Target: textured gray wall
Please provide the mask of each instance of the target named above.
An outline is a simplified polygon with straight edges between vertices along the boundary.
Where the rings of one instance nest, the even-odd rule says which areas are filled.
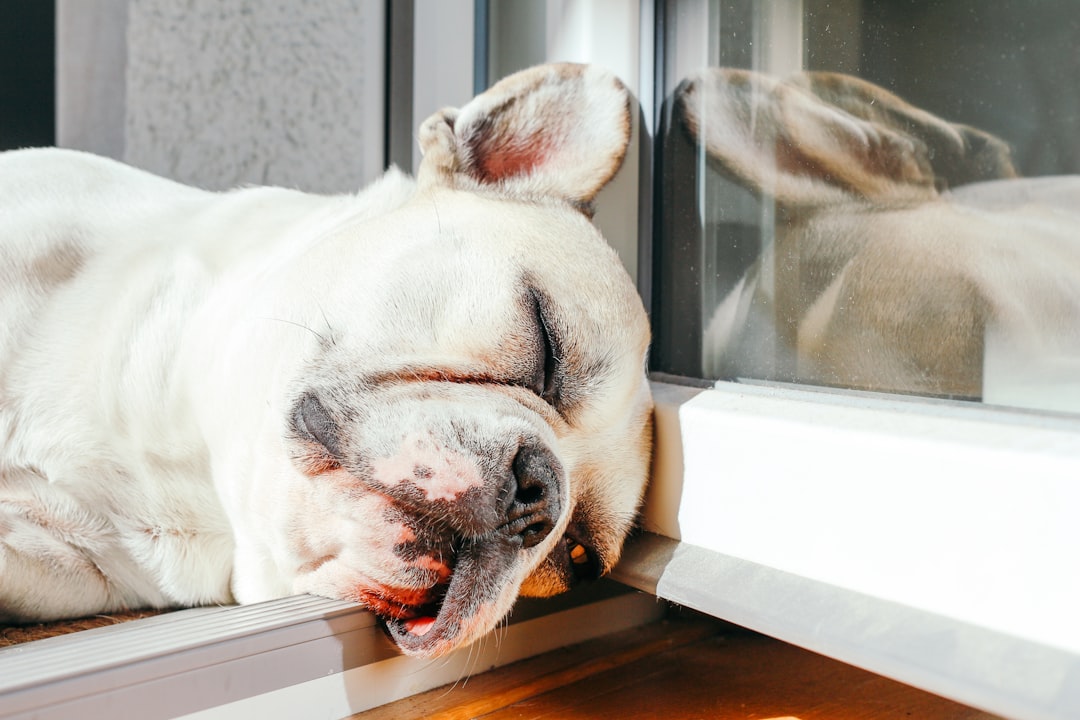
[[[126,35],[128,0],[56,0],[56,142],[58,146],[79,149],[119,159],[123,156],[125,99]]]
[[[105,154],[183,182],[214,189],[257,183],[284,185],[314,191],[355,191],[383,170],[385,5],[379,0],[59,0],[59,144]]]
[[[129,8],[125,161],[200,187],[223,188],[245,183],[280,184],[315,191],[354,191],[383,168],[383,8],[379,0],[131,0]]]

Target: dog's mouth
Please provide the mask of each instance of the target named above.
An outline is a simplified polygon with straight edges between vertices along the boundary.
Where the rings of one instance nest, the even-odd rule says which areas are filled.
[[[488,537],[463,540],[456,549],[451,572],[447,578],[426,591],[423,598],[399,597],[381,612],[379,608],[371,607],[381,618],[391,639],[407,654],[430,656],[440,655],[472,640],[495,625],[507,609],[502,603],[508,595],[515,597],[520,580],[514,577],[515,566],[520,560],[523,543],[520,537],[494,534]],[[411,599],[422,600],[418,602],[407,602]]]
[[[520,538],[495,535],[484,539],[466,540],[459,545],[455,554],[452,572],[440,582],[420,595],[405,593],[380,606],[368,605],[382,620],[391,639],[407,654],[430,656],[439,655],[472,641],[495,626],[509,609],[509,603],[518,593],[521,578],[515,578],[515,564],[520,560],[523,543]],[[600,563],[594,550],[568,533],[553,551],[572,577],[570,584],[597,579],[600,573]]]
[[[396,611],[385,613],[376,612],[383,620],[390,635],[401,646],[401,637],[416,638],[421,638],[429,634],[436,625],[451,583],[447,583],[432,589],[431,598],[427,603],[412,605],[399,605]]]

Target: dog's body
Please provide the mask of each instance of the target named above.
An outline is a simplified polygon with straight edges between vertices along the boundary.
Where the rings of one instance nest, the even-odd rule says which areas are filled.
[[[1080,194],[1079,177],[1016,179],[1006,143],[981,131],[943,121],[862,80],[828,73],[806,73],[782,80],[741,70],[713,69],[682,86],[679,101],[691,133],[726,174],[777,205],[776,239],[714,313],[704,343],[706,369],[717,376],[755,374],[762,338],[777,338],[783,377],[800,381],[875,390],[936,394],[1074,408],[1080,400]],[[1042,375],[1052,391],[1031,401],[1010,395],[1002,386]]]
[[[117,609],[257,601],[302,591],[358,601],[385,617],[391,634],[407,653],[439,654],[472,640],[499,622],[519,592],[549,595],[612,566],[633,520],[646,477],[651,407],[643,371],[649,329],[631,281],[581,210],[617,169],[630,136],[625,91],[611,76],[581,66],[547,66],[511,77],[461,110],[438,113],[420,129],[425,156],[416,182],[394,170],[357,196],[321,197],[271,187],[208,194],[99,158],[63,150],[23,151],[0,155],[0,617],[11,621],[62,618]]]

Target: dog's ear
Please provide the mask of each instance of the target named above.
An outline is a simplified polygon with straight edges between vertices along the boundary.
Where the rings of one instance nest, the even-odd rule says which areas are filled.
[[[617,171],[625,155],[631,132],[629,93],[614,75],[593,66],[573,64],[550,64],[536,67],[508,76],[459,110],[448,109],[438,112],[423,123],[418,137],[424,156],[417,176],[420,184],[439,182],[468,187],[484,187],[519,197],[560,197],[588,212],[590,202]]]
[[[936,196],[939,188],[961,178],[991,174],[996,177],[1011,176],[1012,168],[1004,143],[984,133],[945,122],[906,103],[880,88],[848,76],[807,73],[785,81],[744,70],[713,68],[683,83],[677,91],[677,106],[691,135],[722,168],[752,189],[789,206],[813,206],[857,197],[877,202],[919,201]]]
[[[974,182],[1017,177],[1008,143],[990,133],[962,124],[951,123],[906,102],[891,92],[864,80],[845,74],[825,72],[808,72],[792,76],[791,82],[804,88],[823,101],[856,117],[918,139],[925,145],[939,190]]]

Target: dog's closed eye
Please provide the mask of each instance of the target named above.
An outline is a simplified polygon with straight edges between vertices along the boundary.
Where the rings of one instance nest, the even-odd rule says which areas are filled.
[[[300,399],[294,412],[293,419],[294,429],[300,437],[313,441],[321,446],[333,457],[339,457],[340,446],[336,424],[317,396],[312,392],[306,392]]]
[[[558,397],[559,346],[548,318],[548,302],[536,289],[531,291],[538,335],[540,351],[529,387],[533,392],[550,404],[557,407]]]

